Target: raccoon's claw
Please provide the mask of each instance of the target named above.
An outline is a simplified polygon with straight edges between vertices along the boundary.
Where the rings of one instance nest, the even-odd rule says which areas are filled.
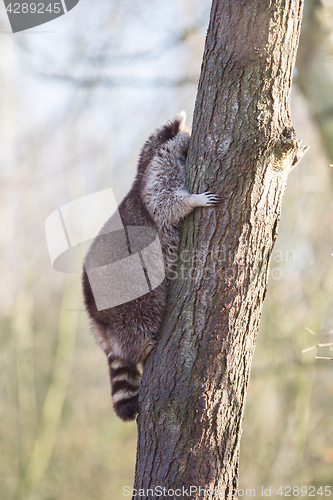
[[[208,191],[204,193],[204,194],[206,198],[206,206],[213,206],[221,202],[222,201],[222,197],[221,196],[216,194],[209,191]]]

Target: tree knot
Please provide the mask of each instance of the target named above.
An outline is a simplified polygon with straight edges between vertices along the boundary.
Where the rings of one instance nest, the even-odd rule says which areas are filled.
[[[280,137],[280,141],[282,149],[286,152],[287,152],[292,149],[297,147],[297,142],[296,133],[293,127],[284,127],[284,128]]]
[[[284,127],[282,132],[278,139],[275,143],[273,147],[273,160],[272,165],[275,170],[281,171],[288,165],[292,165],[298,148],[298,144],[297,140],[296,133],[293,127]]]

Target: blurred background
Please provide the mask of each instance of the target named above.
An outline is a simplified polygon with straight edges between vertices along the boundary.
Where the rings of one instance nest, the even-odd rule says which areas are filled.
[[[0,379],[1,397],[0,420],[0,500],[119,500],[124,486],[132,487],[136,453],[136,423],[125,424],[114,416],[111,404],[106,358],[92,338],[82,302],[79,275],[58,273],[52,268],[47,249],[44,226],[46,218],[59,207],[82,196],[111,187],[119,203],[131,186],[140,149],[152,130],[184,108],[191,123],[210,8],[208,0],[127,0],[81,1],[71,12],[47,24],[13,35],[2,2],[0,6],[0,208],[0,275]],[[240,457],[240,488],[272,487],[272,498],[280,486],[333,486],[333,360],[315,360],[313,356],[333,357],[329,345],[301,353],[312,345],[333,343],[333,318],[333,168],[333,44],[333,0],[307,0],[292,96],[293,122],[299,138],[312,147],[290,176],[284,200],[279,235],[272,257],[269,285],[263,313],[247,399]]]

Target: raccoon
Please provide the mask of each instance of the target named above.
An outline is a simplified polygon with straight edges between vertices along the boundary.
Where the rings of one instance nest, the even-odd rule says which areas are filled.
[[[185,165],[191,134],[190,130],[185,124],[186,113],[180,112],[175,118],[156,130],[148,139],[144,145],[139,158],[136,177],[130,191],[117,208],[124,228],[136,226],[152,228],[157,232],[165,265],[165,279],[154,289],[150,288],[149,292],[133,300],[106,309],[98,310],[89,281],[87,271],[88,265],[105,264],[105,255],[110,255],[112,243],[111,232],[107,230],[112,227],[112,216],[93,242],[85,260],[82,280],[84,300],[95,337],[107,356],[111,385],[111,391],[114,410],[123,421],[134,420],[138,412],[138,397],[140,381],[145,359],[156,343],[155,338],[161,324],[166,305],[168,283],[170,279],[171,262],[175,259],[173,253],[179,242],[179,222],[196,207],[212,207],[221,201],[221,197],[210,192],[199,194],[190,194],[185,187]]]

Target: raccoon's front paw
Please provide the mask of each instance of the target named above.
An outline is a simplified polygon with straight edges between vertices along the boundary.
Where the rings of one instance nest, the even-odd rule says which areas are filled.
[[[222,201],[222,198],[218,195],[208,191],[204,193],[189,195],[189,196],[186,201],[187,201],[187,205],[194,208],[197,207],[207,207],[214,206]]]
[[[207,191],[201,195],[203,198],[203,202],[202,206],[214,206],[218,204],[222,201],[222,197],[216,194],[209,191]]]

